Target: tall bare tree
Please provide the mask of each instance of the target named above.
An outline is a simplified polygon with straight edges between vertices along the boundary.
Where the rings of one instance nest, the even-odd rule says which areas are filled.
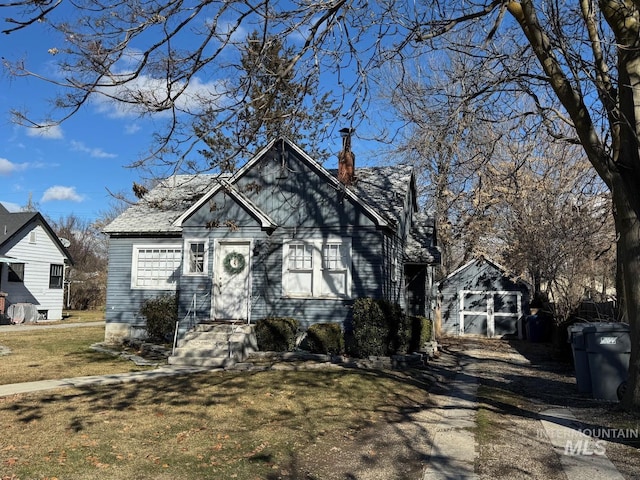
[[[69,241],[68,250],[75,264],[70,268],[66,278],[67,286],[67,307],[79,310],[94,309],[102,307],[105,301],[107,268],[107,252],[104,242],[104,237],[94,223],[83,220],[72,214],[66,217],[60,218],[56,221],[50,221],[51,226],[58,236]]]
[[[262,0],[111,2],[104,0],[81,0],[70,5],[62,0],[7,0],[3,32],[48,27],[59,34],[59,44],[49,50],[58,60],[60,75],[50,80],[68,88],[55,104],[68,117],[97,95],[137,109],[142,115],[164,110],[171,113],[169,123],[154,142],[154,153],[169,153],[164,159],[174,163],[177,153],[183,158],[199,145],[187,116],[197,116],[205,105],[213,105],[229,119],[235,119],[242,92],[232,91],[227,80],[232,77],[238,32],[258,30],[285,38],[296,36],[302,39],[282,76],[299,64],[299,71],[316,69],[334,80],[351,118],[365,114],[371,98],[371,72],[390,61],[426,55],[438,48],[462,48],[446,36],[464,30],[470,32],[468,44],[462,47],[479,58],[492,51],[494,65],[512,77],[518,74],[520,81],[510,83],[529,95],[550,134],[565,134],[557,125],[570,125],[572,135],[611,192],[614,208],[621,283],[627,316],[633,327],[630,384],[624,402],[628,407],[640,408],[640,257],[637,253],[640,239],[640,151],[638,145],[640,102],[640,0],[583,0],[560,3],[531,0],[441,1],[422,3],[387,0],[331,0],[311,2],[300,0],[278,3]],[[15,75],[37,75],[17,59],[7,64]],[[29,122],[28,114],[16,112],[16,121]],[[203,88],[202,78],[216,80]],[[497,93],[501,84],[492,85]]]

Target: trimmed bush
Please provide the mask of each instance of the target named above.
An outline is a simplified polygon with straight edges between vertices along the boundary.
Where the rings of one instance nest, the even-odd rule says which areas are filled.
[[[146,319],[146,328],[147,334],[150,340],[163,342],[168,341],[173,337],[175,326],[178,316],[177,295],[165,295],[155,298],[146,300],[141,307],[140,312]]]
[[[418,351],[428,342],[432,340],[432,323],[428,318],[420,316],[411,316],[410,318],[411,338],[409,348],[410,352],[414,352]]]
[[[388,345],[387,350],[388,354],[393,354],[406,353],[408,352],[412,333],[410,319],[405,314],[399,304],[390,302],[386,300],[377,300],[383,313],[388,329],[388,337],[387,335]]]
[[[308,348],[311,353],[329,354],[336,355],[344,352],[344,341],[342,331],[340,325],[336,323],[323,323],[311,325],[308,329],[306,341]]]
[[[355,356],[363,358],[370,356],[385,356],[388,352],[388,345],[389,329],[382,309],[377,301],[371,298],[359,298],[354,302],[353,311],[352,329],[350,345],[350,353]]]
[[[396,354],[402,354],[417,351],[431,338],[431,322],[425,317],[410,316],[406,315],[398,304],[383,300],[376,300],[369,298],[359,298],[354,303],[353,312],[352,331],[345,335],[348,346],[348,350],[351,355],[363,358],[370,356],[386,356]]]
[[[292,318],[267,318],[256,321],[256,336],[258,347],[260,351],[269,351],[284,352],[293,351],[295,347],[296,334],[299,327],[299,322]]]

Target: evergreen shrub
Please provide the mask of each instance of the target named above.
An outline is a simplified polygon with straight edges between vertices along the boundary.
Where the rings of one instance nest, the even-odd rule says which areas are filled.
[[[176,322],[178,318],[177,295],[164,295],[162,296],[146,300],[141,307],[140,312],[146,319],[146,329],[149,340],[163,342],[170,341],[174,333]]]
[[[432,340],[432,323],[428,318],[421,316],[410,316],[411,339],[409,348],[410,352],[414,352],[418,351],[428,342]]]
[[[380,299],[360,298],[355,301],[353,309],[352,331],[346,337],[349,353],[355,356],[363,358],[371,356],[386,356],[396,354],[402,354],[420,350],[421,346],[431,339],[431,322],[424,317],[406,315],[399,304]]]
[[[344,350],[344,340],[341,326],[337,323],[322,323],[311,325],[307,331],[307,346],[310,352],[315,353],[336,355],[341,354]]]
[[[350,353],[356,357],[365,358],[371,356],[383,356],[387,355],[387,350],[389,333],[389,329],[382,309],[377,301],[371,298],[359,298],[354,301],[351,338],[349,342],[350,349]]]
[[[256,321],[256,337],[258,345],[259,351],[269,351],[284,352],[293,351],[295,347],[296,336],[299,326],[299,322],[292,318],[278,318],[271,317],[262,319]]]

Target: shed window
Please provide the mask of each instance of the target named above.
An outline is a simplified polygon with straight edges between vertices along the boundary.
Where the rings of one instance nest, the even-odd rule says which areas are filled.
[[[54,289],[61,289],[63,286],[63,274],[64,266],[60,264],[52,264],[50,267],[50,273],[49,288]]]
[[[178,276],[182,259],[182,248],[179,246],[134,246],[133,251],[131,288],[169,290],[175,290]]]
[[[292,241],[284,245],[283,280],[283,292],[285,296],[346,298],[350,297],[351,269],[351,239],[344,239]]]
[[[207,273],[207,261],[208,243],[203,240],[187,240],[185,244],[185,251],[187,255],[184,262],[185,268],[184,274],[201,275]]]
[[[20,283],[24,282],[24,271],[25,263],[12,263],[8,265],[8,281],[11,282],[20,282]]]

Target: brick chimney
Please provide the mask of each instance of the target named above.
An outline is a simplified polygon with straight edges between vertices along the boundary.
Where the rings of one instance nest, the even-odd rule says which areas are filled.
[[[340,130],[343,141],[343,147],[338,156],[338,180],[347,185],[352,185],[355,180],[355,155],[351,150],[351,135],[354,133],[355,129],[349,128],[344,128]]]

